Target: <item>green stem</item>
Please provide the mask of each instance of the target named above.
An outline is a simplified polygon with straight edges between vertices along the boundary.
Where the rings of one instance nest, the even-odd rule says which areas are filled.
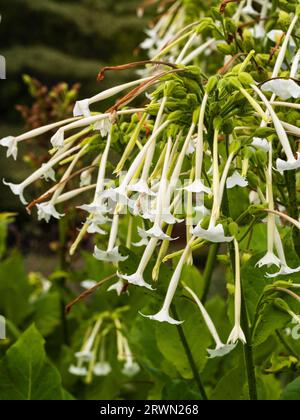
[[[285,174],[287,188],[288,192],[289,200],[289,215],[295,219],[298,220],[299,215],[298,214],[297,196],[296,181],[296,173],[295,169],[290,171],[286,171]],[[293,229],[293,240],[295,249],[299,257],[300,257],[300,231],[297,229]]]
[[[177,325],[177,327],[178,333],[186,354],[188,360],[192,371],[194,376],[194,379],[198,387],[202,400],[208,400],[208,398],[200,377],[195,361],[188,343],[183,329],[181,325]],[[173,314],[176,319],[178,319],[178,314],[174,304],[173,304],[171,309]]]
[[[19,329],[15,326],[13,322],[8,319],[6,319],[6,327],[8,332],[10,332],[10,333],[15,340],[18,340],[21,335],[21,333]]]
[[[215,264],[219,249],[220,245],[219,243],[216,243],[211,245],[209,251],[205,268],[203,276],[204,284],[204,290],[202,298],[203,305],[206,302],[210,288],[213,271],[215,267]]]
[[[247,311],[246,303],[242,286],[242,294],[241,317],[241,326],[245,335],[247,342],[244,346],[244,353],[245,363],[247,374],[248,383],[249,391],[249,396],[250,400],[254,401],[258,400],[257,388],[257,384],[255,370],[253,351],[252,340],[252,335],[251,330],[249,325],[249,321]],[[235,272],[235,255],[233,243],[230,243],[229,246],[230,255],[233,272]]]

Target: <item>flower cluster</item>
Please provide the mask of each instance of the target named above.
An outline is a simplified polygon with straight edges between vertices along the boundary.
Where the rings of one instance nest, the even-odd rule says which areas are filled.
[[[124,375],[131,377],[139,373],[140,369],[139,365],[135,362],[134,357],[124,333],[124,331],[120,316],[126,308],[121,308],[114,313],[104,312],[96,315],[90,324],[86,331],[82,345],[79,351],[75,353],[76,364],[72,364],[69,368],[70,373],[77,376],[84,377],[86,382],[90,383],[94,376],[106,376],[110,374],[112,370],[109,360],[111,359],[111,352],[108,358],[107,346],[114,343],[109,343],[109,339],[115,337],[115,346],[117,349],[117,360],[123,365],[121,370]]]
[[[52,181],[53,185],[41,196],[27,206],[30,210],[36,205],[39,221],[63,218],[63,204],[70,200],[86,218],[70,251],[73,255],[85,235],[92,234],[96,239],[94,258],[114,265],[120,280],[109,289],[122,293],[129,285],[153,289],[156,281],[160,280],[160,268],[173,242],[186,245],[175,254],[180,257],[174,269],[161,310],[156,315],[144,315],[153,320],[177,324],[181,323],[170,315],[170,307],[179,285],[184,264],[192,264],[192,251],[208,243],[227,244],[236,252],[232,271],[235,279],[235,324],[226,346],[222,343],[208,314],[193,290],[186,288],[196,301],[216,343],[216,350],[208,350],[211,356],[227,354],[239,340],[245,344],[246,338],[241,326],[241,304],[242,300],[240,244],[244,238],[242,231],[246,217],[252,218],[253,224],[265,222],[267,231],[266,255],[257,262],[258,267],[278,268],[277,272],[262,273],[270,278],[300,272],[300,267],[288,267],[282,236],[282,226],[288,223],[299,230],[299,221],[287,214],[291,208],[288,204],[295,187],[286,184],[287,175],[300,167],[300,154],[297,149],[300,89],[298,79],[300,44],[296,35],[300,27],[298,8],[291,3],[290,12],[274,9],[272,1],[246,0],[222,5],[221,9],[213,7],[211,14],[188,23],[185,2],[176,1],[147,32],[148,37],[141,47],[149,50],[151,60],[146,63],[141,78],[109,89],[76,103],[73,118],[43,127],[16,137],[5,137],[0,144],[7,148],[7,156],[17,157],[18,147],[22,142],[57,128],[51,139],[50,159],[44,165],[19,184],[3,181],[27,205],[27,188],[41,178]],[[85,376],[92,369],[95,375],[109,373],[109,366],[105,360],[99,333],[103,325],[103,316],[95,322],[78,356],[78,365],[70,369]],[[228,208],[228,195],[232,189],[246,189],[250,198],[247,212],[234,220]],[[143,251],[135,272],[122,272],[122,263],[129,257],[126,248],[142,247]],[[136,368],[126,338],[119,334],[118,338],[125,365],[134,372]],[[104,112],[92,110],[92,105],[121,94],[114,106]],[[185,235],[177,238],[175,232],[179,223],[186,224]],[[151,279],[144,274],[152,260],[156,261]],[[125,221],[127,228],[127,239],[120,234],[120,224]],[[55,168],[65,168],[63,176],[56,181]],[[139,97],[143,105],[138,108],[131,106],[132,101]],[[111,68],[106,68],[98,75],[101,80]],[[266,20],[271,11],[279,20]],[[132,68],[140,63],[132,63],[121,68]],[[94,363],[100,345],[100,358]],[[79,184],[66,190],[77,179]],[[262,40],[256,49],[256,39]]]

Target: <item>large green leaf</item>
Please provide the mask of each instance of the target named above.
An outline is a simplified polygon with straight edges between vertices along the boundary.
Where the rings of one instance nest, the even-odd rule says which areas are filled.
[[[243,391],[243,387],[245,380],[244,370],[239,367],[231,370],[223,376],[210,396],[210,400],[240,400]]]
[[[298,377],[298,378],[289,384],[284,391],[282,395],[282,400],[300,400],[300,377]]]
[[[27,277],[22,258],[19,254],[14,253],[11,257],[0,263],[0,313],[5,316],[17,325],[18,325],[27,317],[30,312],[29,297],[31,292],[31,288],[27,280]]]
[[[34,321],[36,326],[43,336],[46,336],[52,333],[57,326],[59,325],[62,308],[61,309],[60,295],[56,292],[50,292],[42,296],[34,302],[34,307],[35,311],[34,316]]]
[[[60,400],[72,398],[62,388],[60,375],[56,368],[48,361],[44,348],[44,339],[38,331],[35,326],[31,326],[8,351],[0,363],[0,400]]]
[[[197,367],[199,371],[203,370],[207,362],[207,349],[210,345],[212,341],[211,337],[197,307],[188,301],[181,299],[176,304],[177,309],[180,320],[185,320],[181,327],[182,327],[189,347],[191,351]],[[188,379],[192,379],[193,375],[187,355],[176,326],[167,324],[160,324],[156,323],[156,336],[158,348],[165,358],[174,365],[183,378]]]

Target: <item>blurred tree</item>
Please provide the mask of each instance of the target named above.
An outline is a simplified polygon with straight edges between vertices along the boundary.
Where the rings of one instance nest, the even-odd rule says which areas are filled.
[[[21,122],[18,115],[14,110],[14,105],[28,101],[27,91],[21,79],[22,74],[26,73],[38,79],[49,86],[64,80],[69,83],[81,82],[82,86],[81,97],[99,92],[99,86],[96,81],[97,72],[102,65],[122,63],[132,59],[133,52],[143,38],[143,27],[146,21],[137,18],[135,9],[141,0],[0,0],[0,8],[2,15],[2,22],[0,26],[0,40],[1,54],[5,56],[7,61],[7,80],[2,82],[0,112],[7,125],[15,124]],[[116,78],[122,79],[126,78],[126,74],[119,73],[110,77],[100,88],[104,88],[116,82]],[[5,135],[8,127],[3,126],[0,134]]]

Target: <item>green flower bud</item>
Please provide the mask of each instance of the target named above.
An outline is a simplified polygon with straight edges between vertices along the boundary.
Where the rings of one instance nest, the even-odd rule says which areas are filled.
[[[236,238],[239,232],[239,227],[237,223],[233,222],[228,225],[228,228],[230,235]]]
[[[243,85],[248,86],[255,83],[252,77],[249,73],[243,72],[239,74],[238,77],[239,80]]]
[[[210,94],[215,89],[217,85],[219,80],[219,76],[215,76],[217,75],[210,77],[206,86],[205,90],[207,94]]]
[[[214,118],[213,122],[213,126],[215,130],[220,130],[220,129],[222,125],[223,121],[222,117],[218,116]]]
[[[217,49],[222,53],[226,55],[233,55],[234,53],[234,46],[232,45],[227,44],[223,43],[221,43],[217,45]]]

